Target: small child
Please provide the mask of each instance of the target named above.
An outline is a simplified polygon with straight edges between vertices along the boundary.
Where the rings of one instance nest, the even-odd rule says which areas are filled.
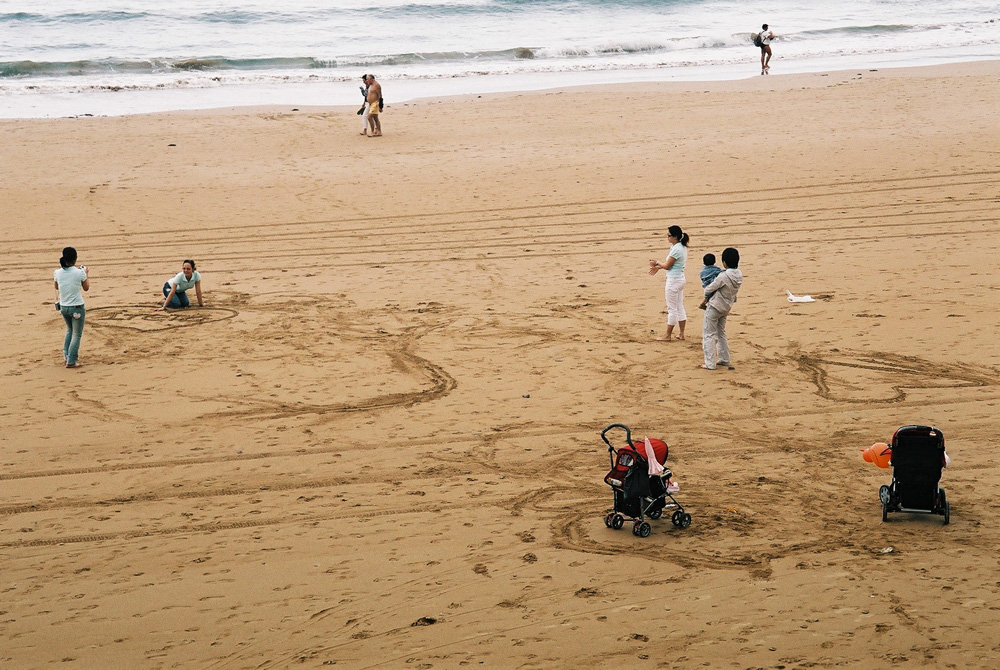
[[[715,254],[709,253],[704,255],[703,260],[704,266],[700,272],[700,278],[703,288],[707,287],[723,270],[715,265],[716,259]],[[709,299],[714,293],[704,297],[698,308],[705,310]]]

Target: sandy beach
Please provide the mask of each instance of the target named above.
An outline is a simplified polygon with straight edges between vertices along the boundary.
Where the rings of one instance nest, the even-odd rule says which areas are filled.
[[[6,668],[882,668],[995,668],[1000,653],[997,560],[998,301],[1000,141],[995,102],[1000,61],[923,68],[757,77],[740,81],[609,86],[387,104],[381,139],[360,137],[354,108],[243,108],[137,116],[0,121],[5,289],[0,297],[4,399],[0,413],[0,665]],[[664,516],[647,539],[606,528],[608,451],[599,434],[612,422],[665,441],[691,527],[677,530]],[[941,428],[952,462],[941,480],[952,506],[949,526],[938,516],[896,514],[883,523],[877,490],[892,474],[863,461],[859,451],[910,423]],[[745,280],[728,327],[734,370],[701,371],[700,258],[738,246]],[[65,369],[51,277],[64,245],[74,245],[92,274],[79,370]],[[655,342],[665,327],[663,275],[648,276],[648,259],[666,257],[671,223],[690,233],[687,341]],[[202,276],[207,307],[159,314],[160,286],[193,257]],[[789,304],[785,291],[814,296],[813,304]]]

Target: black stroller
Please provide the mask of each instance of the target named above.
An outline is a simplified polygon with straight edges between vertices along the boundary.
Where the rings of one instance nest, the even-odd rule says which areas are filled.
[[[891,443],[891,464],[893,471],[891,485],[881,485],[879,492],[883,513],[883,521],[887,520],[889,512],[921,513],[943,515],[945,525],[950,522],[950,509],[945,490],[939,487],[942,470],[946,465],[944,434],[936,428],[925,426],[910,425],[899,428],[893,436]]]
[[[689,527],[691,523],[691,516],[673,496],[677,488],[670,479],[672,472],[665,468],[661,474],[650,475],[644,440],[637,446],[632,442],[630,429],[622,423],[608,425],[601,433],[602,440],[607,444],[611,463],[611,470],[603,480],[612,487],[614,502],[613,511],[607,513],[604,520],[607,527],[617,530],[622,528],[626,517],[633,520],[632,533],[640,537],[649,537],[652,527],[643,517],[655,520],[660,518],[667,507],[676,508],[671,518],[674,526],[681,529]],[[658,465],[664,465],[668,452],[668,445],[661,440],[649,439]],[[625,429],[627,446],[616,449],[605,435],[613,428]]]

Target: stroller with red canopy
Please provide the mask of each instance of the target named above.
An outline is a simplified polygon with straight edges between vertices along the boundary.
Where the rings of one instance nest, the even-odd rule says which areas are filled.
[[[661,440],[647,438],[652,454],[651,459],[646,451],[646,440],[640,441],[638,445],[633,443],[629,427],[615,422],[601,432],[601,438],[608,447],[611,469],[603,480],[613,489],[613,509],[604,516],[606,527],[617,530],[623,528],[626,517],[633,521],[632,533],[640,537],[649,537],[652,528],[644,517],[654,520],[659,519],[667,508],[675,509],[671,518],[674,526],[681,529],[690,527],[691,517],[673,495],[679,488],[671,481],[672,471],[664,467],[668,454],[668,445]],[[607,436],[608,431],[616,428],[626,431],[626,445],[616,449]],[[650,468],[651,460],[655,460],[656,465]]]

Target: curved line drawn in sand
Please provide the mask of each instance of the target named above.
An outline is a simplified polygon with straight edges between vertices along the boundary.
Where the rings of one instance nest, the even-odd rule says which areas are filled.
[[[124,306],[100,307],[87,310],[88,326],[120,328],[144,332],[150,332],[202,325],[209,323],[231,319],[238,315],[238,311],[226,308],[212,307],[205,307],[194,310],[182,310],[158,312],[147,306],[128,305]]]
[[[769,579],[772,560],[834,548],[856,547],[862,549],[877,545],[880,540],[867,533],[855,533],[849,540],[844,537],[842,524],[834,518],[818,529],[818,534],[809,541],[784,543],[778,538],[767,536],[762,539],[754,521],[737,509],[713,510],[711,504],[699,503],[695,500],[685,503],[687,508],[694,510],[697,525],[685,530],[674,529],[666,515],[654,524],[654,534],[663,541],[652,542],[637,540],[630,533],[606,529],[601,517],[610,509],[605,497],[599,504],[596,496],[568,510],[565,502],[568,496],[579,495],[579,488],[550,487],[521,497],[519,505],[526,505],[549,519],[551,537],[545,546],[599,555],[622,555],[639,556],[660,562],[670,563],[683,569],[712,568],[746,569],[751,579]],[[787,491],[779,494],[787,503]],[[816,496],[816,505],[822,504],[821,496]],[[732,543],[734,537],[744,538],[736,544]],[[804,504],[801,509],[810,509],[812,504]]]
[[[87,397],[85,390],[82,394],[79,390],[71,389],[67,395],[75,401],[93,411],[99,413],[110,420],[123,421],[129,421],[135,418],[125,413],[113,410],[108,408],[105,403],[98,399]]]
[[[244,405],[244,409],[234,409],[205,414],[202,418],[219,418],[252,415],[259,418],[282,418],[313,414],[361,412],[388,408],[407,407],[441,398],[456,388],[457,381],[441,367],[413,353],[410,349],[411,343],[407,340],[399,350],[386,353],[402,372],[424,375],[430,382],[432,387],[412,392],[387,394],[352,403],[322,405],[302,403],[272,402],[263,400],[247,400],[236,398],[223,398],[228,402]]]
[[[670,545],[671,540],[681,541],[687,535],[697,535],[703,531],[676,530],[667,517],[656,523],[656,535],[679,535],[662,543],[633,542],[631,533],[621,534],[608,530],[609,535],[604,542],[593,539],[587,529],[592,527],[602,533],[606,529],[601,518],[607,511],[608,496],[599,495],[599,489],[595,487],[585,502],[568,505],[567,501],[579,497],[582,492],[579,486],[554,486],[527,493],[502,506],[509,508],[512,514],[519,515],[526,506],[544,516],[550,516],[551,539],[548,546],[599,555],[619,555],[623,552],[673,564],[686,569],[707,565],[738,568],[752,566],[758,568],[769,555],[751,556],[745,551],[741,556],[725,556],[706,550],[700,551],[687,542],[682,546]],[[791,552],[793,548],[776,551],[780,555]]]
[[[276,304],[267,304],[249,309],[270,320],[249,333],[246,340],[255,344],[253,348],[239,353],[242,360],[252,363],[256,357],[266,360],[287,356],[313,370],[331,355],[329,347],[320,345],[333,323],[339,341],[353,343],[360,352],[370,352],[386,358],[396,379],[411,378],[423,386],[429,382],[429,388],[378,395],[348,402],[315,403],[288,399],[272,399],[255,394],[232,396],[216,392],[203,399],[215,403],[217,410],[200,415],[203,420],[252,416],[266,419],[372,411],[390,408],[403,408],[438,399],[450,393],[457,385],[456,380],[441,367],[413,352],[415,343],[425,334],[442,326],[434,323],[404,328],[399,334],[392,334],[381,328],[376,328],[378,335],[371,334],[378,321],[363,325],[367,315],[328,309],[337,302],[326,299],[306,299],[295,297]],[[242,312],[229,308],[206,308],[165,313],[154,311],[145,306],[120,306],[93,309],[95,325],[140,337],[141,334],[206,324],[234,318]],[[419,304],[411,313],[432,314],[447,310],[442,304],[432,302]],[[310,308],[316,311],[312,318],[304,318],[302,311]],[[218,409],[219,402],[230,406]],[[244,313],[249,308],[242,303]]]
[[[797,366],[817,388],[817,395],[829,400],[848,403],[865,404],[880,403],[885,404],[902,402],[907,396],[905,389],[962,388],[992,386],[999,382],[993,371],[984,372],[982,368],[964,364],[940,364],[916,357],[879,352],[868,353],[844,351],[838,351],[827,355],[807,354],[798,354],[791,357]],[[890,397],[849,397],[831,389],[830,367],[837,367],[876,372],[893,391]],[[894,383],[893,377],[904,377]]]

